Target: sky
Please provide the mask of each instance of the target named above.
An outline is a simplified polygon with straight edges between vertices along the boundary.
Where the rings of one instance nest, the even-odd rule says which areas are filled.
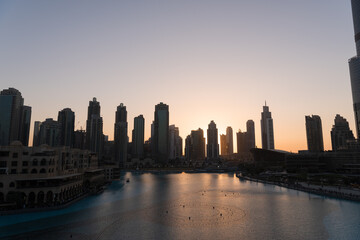
[[[325,149],[331,150],[330,132],[336,113],[346,118],[355,134],[355,128],[348,63],[348,59],[356,54],[350,0],[190,0],[134,0],[120,1],[64,0],[60,1],[32,0],[0,0],[0,89],[14,87],[20,91],[25,100],[25,104],[32,107],[30,142],[32,142],[33,122],[52,118],[57,119],[58,111],[68,107],[76,113],[75,129],[85,128],[88,104],[94,96],[100,102],[105,134],[113,139],[116,107],[124,102],[128,112],[128,132],[130,140],[134,117],[143,114],[145,119],[145,138],[150,138],[150,125],[154,118],[155,105],[162,101],[169,105],[170,123],[178,126],[183,140],[192,131],[202,127],[206,136],[206,129],[212,119],[217,125],[219,134],[224,134],[228,125],[234,130],[234,150],[236,150],[236,131],[246,131],[246,120],[255,120],[256,147],[261,147],[260,117],[265,100],[272,113],[274,124],[275,148],[295,152],[306,149],[305,115],[320,115],[322,122]]]

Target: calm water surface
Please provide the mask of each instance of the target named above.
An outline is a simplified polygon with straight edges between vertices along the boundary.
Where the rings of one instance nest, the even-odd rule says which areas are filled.
[[[0,238],[29,239],[164,239],[360,239],[360,204],[348,201],[332,199],[279,187],[246,181],[241,181],[232,174],[210,174],[206,173],[194,174],[147,174],[126,173],[120,180],[112,183],[104,193],[84,199],[65,209],[43,212],[22,214],[7,216],[0,216]],[[127,178],[131,179],[129,183],[124,182]]]

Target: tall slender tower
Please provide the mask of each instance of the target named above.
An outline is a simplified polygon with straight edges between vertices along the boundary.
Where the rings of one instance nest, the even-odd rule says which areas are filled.
[[[267,106],[265,101],[265,106],[263,106],[263,111],[261,114],[261,122],[262,142],[262,148],[265,149],[274,149],[274,137],[273,124],[273,120],[271,116],[271,112],[269,112],[269,107]]]
[[[321,118],[320,117],[316,115],[311,115],[313,116],[305,116],[306,124],[307,141],[308,149],[311,152],[320,152],[324,151],[323,137],[322,128]]]
[[[117,108],[115,119],[114,132],[114,137],[115,149],[114,147],[115,155],[115,160],[119,165],[122,169],[124,167],[127,159],[128,136],[127,133],[128,132],[127,125],[127,114],[126,107],[122,102]]]
[[[152,152],[155,159],[157,161],[162,164],[163,164],[167,163],[168,159],[169,151],[169,106],[161,102],[155,106],[154,120],[153,125],[153,135],[152,139],[153,143],[153,148],[154,148]]]
[[[139,158],[143,157],[144,151],[144,125],[145,121],[143,115],[140,115],[134,118],[134,128],[132,134],[132,152],[133,156]]]
[[[231,127],[229,127],[231,126],[227,127],[226,132],[226,138],[227,154],[229,155],[233,154],[233,131]]]
[[[212,120],[208,126],[207,135],[207,142],[208,140],[207,147],[207,158],[210,159],[215,159],[219,157],[219,153],[218,134],[218,130],[214,121]]]
[[[246,138],[248,150],[253,149],[251,148],[255,148],[255,128],[254,121],[252,120],[248,120],[246,124],[247,130],[247,140]]]
[[[101,159],[102,155],[103,145],[104,141],[103,128],[103,120],[101,116],[100,115],[100,103],[95,99],[97,98],[93,98],[93,101],[89,101],[88,114],[88,116],[86,124],[86,143],[87,149],[88,149],[98,154],[99,159]]]
[[[75,114],[70,108],[66,108],[58,112],[58,121],[60,125],[61,130],[60,137],[60,145],[63,146],[73,147],[74,143],[74,128],[75,118]]]
[[[352,0],[351,2],[352,6],[352,10],[354,27],[356,47],[357,55],[349,60],[349,64],[351,83],[353,101],[353,105],[355,116],[355,123],[356,127],[357,137],[360,138],[360,82],[360,0]]]

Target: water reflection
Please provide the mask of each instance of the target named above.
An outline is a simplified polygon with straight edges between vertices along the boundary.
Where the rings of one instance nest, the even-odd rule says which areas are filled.
[[[359,220],[360,205],[356,203],[325,198],[276,186],[239,180],[232,174],[151,174],[125,173],[119,181],[115,181],[103,194],[84,199],[68,208],[60,210],[40,213],[23,214],[15,216],[0,216],[0,237],[17,234],[25,234],[23,238],[29,237],[33,239],[63,239],[71,236],[76,239],[221,239],[341,239],[340,233],[346,233],[346,239],[357,239],[360,232]],[[26,233],[46,229],[46,232]],[[329,226],[336,226],[336,232]]]

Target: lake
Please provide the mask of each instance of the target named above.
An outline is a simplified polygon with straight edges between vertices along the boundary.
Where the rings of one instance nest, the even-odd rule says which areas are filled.
[[[272,185],[240,180],[232,173],[181,173],[177,174],[134,173],[127,172],[122,175],[120,180],[114,182],[101,194],[87,197],[64,209],[4,216],[0,216],[0,238],[9,239],[146,239],[360,239],[360,203],[323,197]]]

